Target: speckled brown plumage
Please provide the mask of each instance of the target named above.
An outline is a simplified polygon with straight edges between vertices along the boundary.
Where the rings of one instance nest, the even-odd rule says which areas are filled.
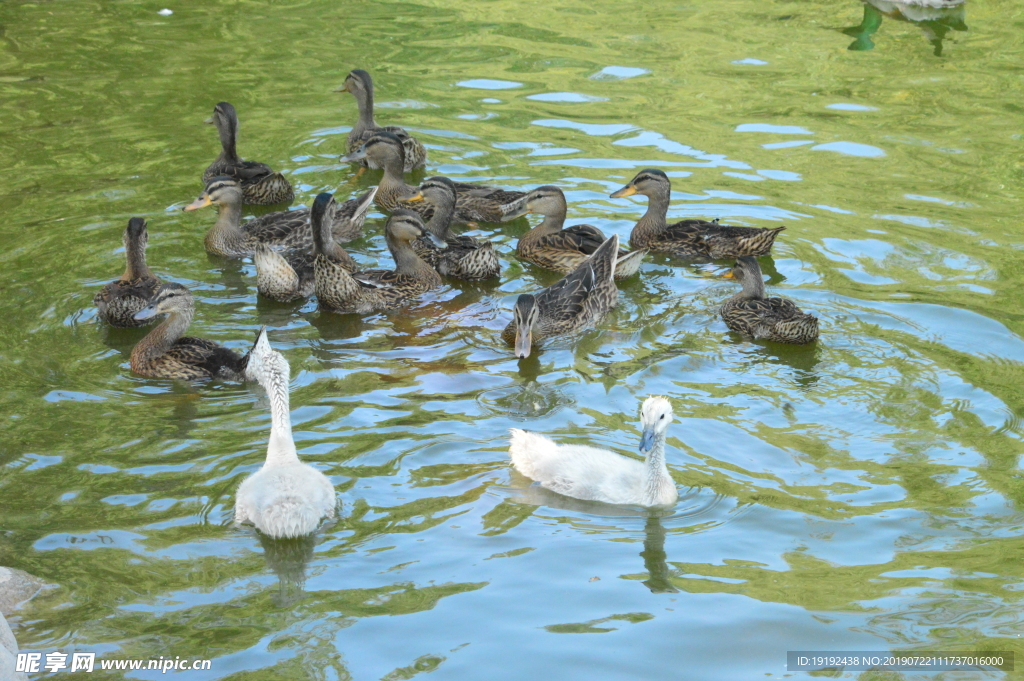
[[[589,257],[607,239],[600,229],[591,225],[584,224],[563,228],[567,212],[566,200],[562,190],[554,186],[542,186],[529,192],[523,201],[519,202],[516,210],[506,215],[505,220],[512,220],[529,213],[544,215],[543,221],[520,238],[517,244],[516,253],[521,259],[547,269],[559,272],[570,272]],[[636,274],[646,253],[644,249],[631,252],[619,248],[614,278],[623,279]]]
[[[500,276],[501,266],[492,244],[469,236],[452,234],[450,227],[455,208],[456,196],[455,184],[447,178],[438,176],[427,179],[420,187],[418,193],[411,201],[427,201],[434,205],[433,215],[425,228],[448,246],[444,249],[437,248],[426,238],[417,239],[412,245],[416,254],[441,274],[464,280],[483,280]]]
[[[95,294],[93,301],[97,307],[100,319],[113,326],[124,328],[140,327],[149,324],[152,320],[135,320],[134,315],[147,306],[154,293],[162,281],[148,269],[145,255],[148,239],[147,225],[144,219],[136,217],[130,220],[123,236],[127,262],[126,269],[119,279],[107,284]]]
[[[343,85],[335,91],[351,93],[356,100],[359,112],[358,120],[347,137],[347,150],[349,154],[356,152],[375,132],[384,131],[394,135],[402,142],[404,153],[404,168],[406,172],[425,165],[427,152],[423,144],[399,126],[380,126],[376,123],[374,115],[374,86],[369,73],[360,69],[355,69],[348,74]],[[375,169],[383,168],[369,157],[354,161],[365,167]]]
[[[392,215],[385,227],[386,241],[396,263],[396,270],[367,270],[351,273],[327,245],[327,232],[323,222],[323,215],[330,200],[330,193],[317,196],[312,208],[311,219],[313,224],[316,254],[314,262],[315,290],[321,308],[338,312],[363,314],[378,310],[389,310],[399,308],[417,295],[441,285],[441,276],[414,253],[410,242],[428,233],[418,215],[411,211],[399,210]]]
[[[146,319],[167,313],[167,318],[136,345],[130,356],[130,365],[133,372],[143,377],[188,380],[219,378],[244,381],[248,355],[240,356],[233,351],[206,339],[184,336],[194,316],[194,301],[188,289],[180,284],[170,282],[160,285],[149,305],[138,313],[137,317]]]
[[[617,304],[618,292],[613,276],[618,243],[618,235],[612,235],[591,256],[568,275],[551,286],[536,293],[520,295],[515,304],[513,319],[503,331],[502,338],[515,347],[516,355],[521,358],[529,357],[532,344],[546,337],[572,333],[596,323]]]
[[[400,139],[388,132],[377,132],[364,143],[357,152],[344,156],[343,160],[354,161],[366,158],[385,170],[375,200],[376,205],[387,213],[402,208],[414,210],[427,220],[433,215],[433,206],[426,202],[407,204],[401,200],[415,195],[419,189],[404,182],[404,150]],[[466,183],[454,183],[457,193],[456,208],[453,221],[457,223],[480,222],[500,222],[509,210],[508,206],[514,205],[525,196],[525,192],[505,190],[495,187]]]
[[[204,243],[207,252],[216,255],[239,258],[253,255],[258,244],[262,243],[279,250],[311,251],[313,242],[309,219],[309,208],[268,213],[241,224],[241,191],[238,182],[228,177],[214,177],[196,201],[185,207],[184,211],[193,211],[211,205],[218,205],[218,216],[214,226],[205,234]],[[332,234],[335,241],[348,241],[359,234],[376,191],[375,187],[357,198],[339,205],[332,201],[329,215]]]
[[[666,219],[670,200],[671,184],[664,172],[656,169],[646,169],[639,172],[629,184],[613,193],[612,199],[639,194],[649,197],[648,210],[633,229],[630,238],[630,246],[635,249],[645,248],[653,252],[661,252],[688,259],[716,259],[765,255],[769,253],[776,238],[786,227],[764,228],[752,228],[720,225],[716,222],[693,219],[684,220],[669,226]]]
[[[722,305],[720,313],[727,326],[732,330],[753,338],[793,344],[811,343],[819,337],[818,318],[803,312],[790,300],[779,297],[766,297],[762,273],[756,258],[748,255],[738,259],[730,275],[740,281],[744,289]]]
[[[238,155],[236,149],[236,141],[239,124],[235,108],[230,103],[220,102],[214,109],[214,113],[206,122],[216,125],[219,133],[222,149],[216,160],[205,170],[202,178],[204,185],[211,179],[218,176],[229,176],[239,181],[243,191],[243,203],[255,205],[270,205],[293,201],[294,191],[290,183],[281,173],[273,171],[268,165],[259,162],[242,160]]]

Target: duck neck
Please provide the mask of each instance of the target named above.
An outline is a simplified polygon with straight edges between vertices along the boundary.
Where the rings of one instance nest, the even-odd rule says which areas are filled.
[[[566,216],[565,211],[557,215],[545,215],[542,221],[535,227],[523,236],[520,240],[522,244],[527,245],[540,240],[545,237],[556,233],[562,230]]]
[[[415,252],[410,243],[391,238],[390,234],[386,236],[387,245],[396,263],[395,272],[400,275],[411,277],[418,280],[436,281],[437,286],[441,283],[440,277],[435,270],[425,263]]]
[[[166,319],[149,333],[138,345],[133,355],[137,353],[145,360],[161,356],[167,353],[171,348],[185,333],[188,329],[194,316],[194,306],[190,305],[183,310],[169,313]]]
[[[152,278],[153,276],[147,265],[145,256],[146,244],[140,239],[129,239],[126,245],[126,256],[127,264],[125,272],[121,277],[122,281],[135,281],[141,279]]]
[[[271,408],[271,429],[265,465],[269,467],[297,463],[298,459],[291,428],[289,402],[289,383],[287,374],[275,370],[264,384],[270,400]]]
[[[218,130],[222,148],[220,156],[220,160],[234,162],[240,161],[236,149],[236,143],[237,127],[235,122],[230,120],[223,120],[223,125],[218,125]]]
[[[214,225],[208,232],[204,240],[208,252],[219,255],[230,255],[234,253],[245,238],[245,234],[241,228],[241,205],[237,203],[218,203],[218,216]]]
[[[380,185],[380,191],[385,191],[389,188],[396,188],[400,191],[405,191],[406,187],[404,180],[404,162],[402,157],[396,153],[388,153],[384,159],[382,165],[384,172]]]
[[[372,88],[364,91],[358,91],[353,93],[356,100],[359,113],[359,117],[354,132],[360,134],[367,130],[374,130],[378,127],[374,119],[374,98]]]
[[[434,213],[426,228],[431,233],[444,241],[448,239],[450,235],[450,227],[455,211],[455,201],[449,197],[445,197],[440,204],[435,203]]]
[[[666,465],[664,449],[665,443],[665,433],[657,433],[652,448],[647,455],[645,463],[644,489],[645,505],[650,505],[660,498],[660,491],[666,483],[671,484],[671,479]]]
[[[667,214],[670,203],[670,193],[665,191],[648,195],[648,209],[637,224],[637,228],[641,228],[656,233],[662,231],[667,225]]]
[[[766,291],[762,273],[759,268],[754,272],[745,272],[741,282],[743,287],[741,292],[737,294],[734,298],[748,300],[760,300],[766,298]]]
[[[325,216],[313,230],[314,244],[315,253],[319,253],[340,264],[346,269],[353,271],[357,270],[357,265],[350,255],[334,239],[330,220]]]

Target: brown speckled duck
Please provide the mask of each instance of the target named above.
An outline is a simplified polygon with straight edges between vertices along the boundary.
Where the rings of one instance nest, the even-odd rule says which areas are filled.
[[[376,132],[357,151],[342,158],[343,161],[357,161],[365,158],[385,170],[375,200],[376,205],[387,213],[402,208],[415,210],[426,220],[433,215],[433,206],[427,202],[404,204],[404,199],[415,195],[419,191],[417,187],[406,184],[404,178],[404,149],[400,139],[389,132]],[[457,191],[456,209],[453,221],[458,223],[499,222],[510,210],[508,206],[513,205],[524,196],[524,192],[504,190],[496,187],[464,183],[454,183]]]
[[[690,219],[669,225],[666,218],[670,200],[671,184],[664,172],[656,169],[646,169],[641,171],[624,187],[611,194],[611,198],[619,198],[638,194],[647,196],[649,200],[648,210],[631,232],[630,244],[633,249],[647,249],[653,252],[661,252],[684,258],[719,259],[749,255],[756,256],[768,254],[777,236],[786,227],[766,228],[755,228],[728,226],[702,220]]]
[[[211,179],[218,176],[231,176],[242,184],[244,204],[271,205],[279,203],[290,202],[294,199],[294,191],[288,180],[279,172],[275,172],[266,164],[253,161],[243,161],[238,155],[236,149],[236,141],[239,124],[235,108],[230,103],[222,102],[215,106],[213,115],[204,122],[211,124],[215,124],[218,130],[222,147],[220,155],[205,171],[202,178],[205,185]]]
[[[516,356],[521,359],[530,356],[532,344],[546,337],[576,332],[596,323],[617,304],[618,292],[613,276],[618,244],[618,235],[612,235],[586,260],[564,278],[537,293],[520,295],[515,303],[513,319],[503,331],[502,338],[508,343],[514,345]]]
[[[437,176],[428,179],[422,183],[417,194],[404,202],[429,201],[434,207],[433,215],[425,228],[448,246],[444,249],[437,249],[425,237],[412,242],[416,254],[443,275],[465,280],[482,280],[500,276],[500,263],[491,243],[469,236],[452,234],[450,226],[455,210],[457,192],[454,183],[448,178]]]
[[[309,252],[312,247],[313,237],[309,222],[309,208],[268,213],[241,224],[242,206],[240,184],[233,178],[222,176],[211,179],[203,193],[192,203],[184,207],[183,211],[194,211],[210,205],[218,205],[218,218],[205,237],[204,243],[207,253],[234,258],[253,256],[260,242],[278,250],[297,250]],[[367,213],[376,191],[375,187],[361,196],[339,205],[332,202],[331,227],[333,238],[340,242],[349,241],[360,234]]]
[[[503,219],[509,221],[531,212],[544,216],[542,222],[522,236],[518,241],[516,252],[520,258],[546,269],[566,273],[571,271],[592,254],[606,241],[605,235],[595,226],[584,224],[563,228],[567,212],[567,205],[563,191],[556,186],[542,186],[530,191],[516,209]],[[647,251],[643,249],[631,252],[619,249],[615,269],[615,279],[624,279],[637,273]]]
[[[790,300],[778,297],[766,297],[762,272],[756,259],[752,255],[738,258],[732,271],[724,276],[739,280],[743,287],[742,291],[729,299],[722,305],[720,312],[729,329],[754,338],[793,344],[811,343],[819,337],[818,318],[803,312]]]
[[[166,282],[159,287],[149,305],[135,315],[136,320],[146,320],[165,313],[168,317],[133,348],[130,358],[132,372],[144,377],[189,380],[220,378],[231,380],[245,380],[248,355],[240,356],[233,351],[206,339],[184,336],[194,316],[194,302],[191,292],[184,286],[174,282]]]
[[[332,254],[328,244],[328,231],[324,225],[322,217],[330,200],[330,193],[318,195],[313,205],[312,219],[314,226],[320,225],[320,229],[314,229],[316,256],[314,261],[315,291],[321,307],[335,312],[364,314],[377,310],[389,310],[401,307],[414,297],[442,284],[440,275],[417,255],[410,244],[418,238],[425,237],[435,242],[438,248],[445,248],[444,243],[428,232],[417,213],[406,210],[397,210],[390,217],[385,228],[386,241],[396,264],[395,270],[363,270],[353,274]]]
[[[151,320],[139,320],[133,316],[148,305],[161,280],[153,274],[147,266],[145,253],[148,242],[147,224],[143,218],[135,217],[130,219],[123,236],[127,263],[126,269],[119,279],[107,284],[95,295],[93,300],[98,309],[99,317],[112,326],[124,328],[140,327],[149,324]]]
[[[350,92],[356,100],[360,116],[347,137],[347,150],[349,154],[356,152],[375,132],[382,131],[392,133],[402,142],[404,150],[404,170],[408,172],[425,165],[427,153],[423,144],[399,126],[380,126],[376,123],[374,115],[374,87],[369,73],[361,69],[355,69],[348,74],[343,85],[335,92]],[[375,160],[368,157],[355,161],[365,168],[379,169],[384,166],[377,165]]]

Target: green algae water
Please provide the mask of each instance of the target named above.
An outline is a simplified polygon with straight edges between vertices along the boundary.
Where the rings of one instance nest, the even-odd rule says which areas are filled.
[[[9,618],[24,651],[95,651],[100,659],[184,657],[212,660],[207,671],[56,673],[54,678],[321,679],[497,678],[702,679],[811,678],[785,667],[790,650],[1024,651],[1024,511],[1020,458],[1024,428],[1024,236],[1020,219],[1024,186],[1024,8],[1012,0],[970,1],[951,18],[909,20],[882,1],[556,2],[226,2],[152,4],[138,1],[0,3],[0,268],[0,565],[27,570],[54,585]],[[400,313],[354,317],[319,313],[314,302],[281,305],[257,297],[252,263],[208,257],[201,243],[214,213],[179,211],[200,192],[199,176],[219,151],[216,132],[201,123],[221,100],[237,106],[240,153],[287,173],[303,206],[325,189],[349,199],[378,179],[337,161],[357,112],[351,95],[332,93],[353,67],[375,76],[379,123],[404,125],[428,145],[430,174],[524,189],[554,183],[568,194],[570,223],[588,222],[625,239],[646,203],[607,197],[644,167],[662,168],[674,182],[670,218],[699,217],[740,225],[788,227],[762,265],[771,288],[821,318],[821,340],[805,348],[749,341],[728,332],[716,309],[737,287],[721,278],[729,263],[688,264],[653,255],[621,289],[620,307],[594,331],[549,343],[522,363],[499,340],[515,296],[558,279],[514,258],[525,220],[471,231],[495,242],[505,267],[500,282],[448,283]],[[113,330],[98,323],[91,296],[124,268],[120,236],[131,215],[149,220],[149,264],[159,276],[190,286],[198,302],[192,333],[243,351],[261,324],[292,365],[292,422],[300,456],[332,478],[341,514],[310,541],[271,542],[231,523],[235,488],[262,463],[269,427],[267,400],[251,386],[223,383],[189,385],[133,377],[127,355],[146,330]],[[675,407],[667,457],[682,498],[674,510],[655,513],[589,504],[545,493],[507,467],[507,430],[515,426],[637,457],[639,405],[650,394],[667,395]],[[390,265],[378,213],[349,250],[365,266]],[[942,678],[1024,678],[1018,670],[948,674]],[[934,678],[836,670],[833,678]]]

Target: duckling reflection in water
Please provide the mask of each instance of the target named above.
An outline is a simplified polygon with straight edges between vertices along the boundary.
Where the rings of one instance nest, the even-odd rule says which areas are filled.
[[[333,486],[324,474],[298,459],[290,425],[289,402],[289,365],[284,356],[270,348],[265,327],[260,333],[250,357],[250,373],[266,389],[271,405],[271,430],[265,463],[261,469],[242,482],[236,495],[235,523],[250,522],[266,535],[276,538],[292,538],[310,534],[318,527],[321,519],[334,517],[336,508],[336,498]]]
[[[673,417],[672,406],[665,397],[651,396],[643,403],[640,416],[643,433],[639,448],[646,456],[644,463],[608,451],[581,445],[559,445],[542,435],[512,428],[509,451],[513,466],[520,472],[548,489],[574,498],[614,504],[628,504],[649,507],[674,505],[678,498],[678,492],[665,463],[664,447],[666,430]]]

